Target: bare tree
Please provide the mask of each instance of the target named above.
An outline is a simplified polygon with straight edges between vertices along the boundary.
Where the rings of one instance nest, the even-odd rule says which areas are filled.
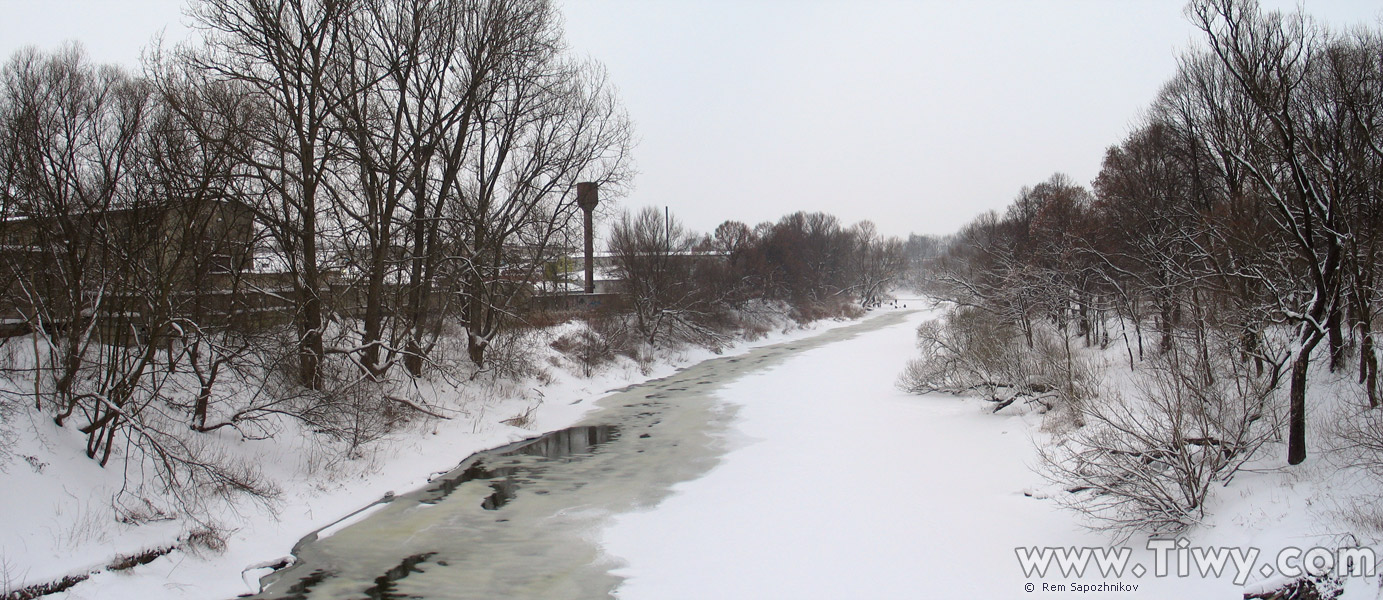
[[[1113,396],[1081,403],[1078,408],[1085,424],[1055,445],[1040,448],[1043,474],[1062,486],[1061,503],[1087,516],[1094,525],[1126,537],[1138,532],[1173,535],[1200,521],[1211,487],[1232,477],[1272,435],[1271,403],[1272,387],[1250,373],[1239,361],[1218,359],[1204,364],[1198,351],[1177,348],[1154,358],[1139,380],[1136,398]]]
[[[1340,221],[1349,231],[1344,240],[1344,298],[1339,304],[1354,317],[1348,328],[1359,337],[1358,381],[1364,386],[1371,407],[1379,407],[1378,359],[1372,324],[1378,313],[1377,269],[1383,225],[1383,134],[1383,62],[1378,59],[1383,50],[1383,40],[1377,32],[1361,30],[1348,35],[1332,37],[1323,53],[1322,66],[1313,81],[1314,101],[1330,107],[1330,118],[1321,120],[1318,131],[1333,141],[1328,147],[1347,215]],[[1331,323],[1332,367],[1342,367],[1343,357],[1340,351],[1341,319],[1337,316]]]
[[[253,133],[256,142],[240,159],[249,169],[259,194],[254,203],[292,274],[300,383],[312,389],[320,388],[326,318],[324,260],[322,212],[340,191],[333,187],[333,162],[340,155],[341,133],[332,126],[332,115],[343,98],[352,97],[357,90],[342,89],[341,59],[350,55],[344,32],[358,4],[351,0],[197,0],[190,10],[206,33],[206,53],[192,56],[196,65],[215,79],[243,86],[261,108]]]
[[[343,34],[343,46],[349,49],[350,59],[342,72],[348,91],[335,106],[335,119],[347,143],[343,158],[350,166],[343,176],[359,194],[331,204],[342,231],[348,264],[361,280],[352,287],[364,289],[357,302],[363,305],[359,348],[341,351],[357,359],[365,371],[376,377],[383,375],[400,352],[398,311],[402,306],[402,290],[407,276],[406,235],[414,225],[433,230],[427,211],[426,187],[423,181],[444,125],[471,107],[456,103],[451,94],[464,29],[456,27],[456,5],[436,2],[390,2],[382,1],[363,2]]]
[[[576,180],[615,184],[626,178],[631,129],[600,68],[564,59],[553,6],[540,0],[496,0],[457,2],[375,0],[362,3],[342,37],[352,56],[344,73],[347,92],[337,106],[338,122],[347,139],[345,157],[353,166],[346,178],[363,194],[334,203],[351,259],[364,281],[361,345],[356,349],[366,370],[378,375],[398,356],[416,376],[440,333],[443,316],[458,316],[467,330],[471,360],[482,365],[485,348],[527,291],[525,284],[564,246],[575,207],[573,193]]]
[[[712,299],[696,274],[700,262],[715,258],[700,256],[692,250],[697,238],[688,231],[670,214],[652,207],[646,207],[635,213],[624,212],[612,228],[609,247],[614,259],[616,275],[624,287],[621,291],[633,314],[636,328],[649,345],[665,339],[686,340],[715,345],[722,337],[706,323],[713,315]]]
[[[878,233],[875,225],[869,221],[862,221],[851,228],[851,235],[855,245],[851,252],[851,271],[854,277],[852,288],[860,303],[867,306],[881,301],[904,273],[906,268],[906,258],[903,252],[903,243],[896,238],[885,238]]]
[[[612,187],[629,177],[628,162],[633,133],[602,69],[592,65],[573,64],[553,56],[523,66],[525,70],[499,81],[472,127],[474,160],[453,191],[461,201],[456,204],[457,237],[461,242],[454,265],[462,298],[461,323],[466,326],[471,360],[480,365],[490,340],[511,316],[516,300],[529,292],[526,286],[515,283],[534,281],[543,267],[570,246],[566,242],[579,216],[575,191],[577,182],[590,181]]]
[[[244,322],[252,307],[247,304],[248,280],[260,234],[254,222],[254,209],[241,201],[240,186],[245,174],[238,159],[252,151],[251,124],[258,110],[238,83],[209,80],[176,55],[156,54],[150,65],[150,84],[156,87],[157,100],[143,144],[142,194],[162,216],[155,233],[161,237],[160,249],[145,273],[154,294],[146,296],[147,314],[164,316],[168,323],[149,321],[145,326],[159,340],[166,340],[168,369],[189,368],[200,383],[191,407],[190,426],[198,431],[209,431],[208,418],[216,385],[223,372],[235,369],[260,345],[251,342]]]
[[[1200,0],[1187,7],[1194,23],[1206,34],[1211,52],[1235,86],[1230,92],[1242,95],[1263,122],[1266,134],[1246,152],[1231,152],[1231,157],[1245,168],[1265,196],[1280,227],[1286,232],[1303,271],[1300,275],[1310,286],[1304,295],[1285,293],[1277,296],[1288,301],[1281,312],[1297,326],[1297,342],[1290,376],[1288,462],[1295,465],[1306,459],[1305,402],[1308,366],[1313,349],[1332,331],[1331,321],[1338,321],[1343,249],[1347,231],[1342,220],[1345,215],[1336,179],[1340,173],[1323,139],[1312,139],[1314,120],[1331,118],[1328,109],[1312,103],[1307,87],[1320,50],[1320,34],[1299,14],[1264,13],[1250,0]],[[1215,105],[1213,110],[1229,110],[1232,106]]]
[[[184,338],[196,316],[187,290],[202,283],[227,255],[246,256],[226,248],[228,228],[249,218],[219,209],[226,156],[198,143],[153,84],[110,67],[93,66],[75,46],[53,54],[21,53],[5,68],[4,106],[11,109],[3,117],[9,186],[6,200],[16,218],[5,221],[6,261],[22,303],[15,307],[32,322],[35,368],[25,376],[32,381],[36,408],[49,410],[60,427],[72,420],[86,439],[86,454],[105,467],[121,448],[128,493],[136,493],[141,483],[154,482],[186,511],[197,512],[208,495],[246,492],[259,498],[269,493],[251,469],[220,459],[186,436],[186,414],[180,414],[173,339]]]
[[[106,219],[115,210],[129,208],[134,199],[132,177],[148,91],[116,68],[91,66],[80,49],[70,45],[49,56],[32,50],[20,52],[3,70],[7,113],[4,118],[10,186],[6,188],[6,234],[12,251],[6,260],[13,276],[16,307],[44,343],[46,356],[35,356],[40,364],[49,364],[54,376],[52,390],[35,389],[35,404],[49,392],[58,399],[58,422],[65,420],[78,406],[75,384],[86,355],[95,342],[99,319],[119,278],[114,267],[120,259],[114,236],[119,228]],[[94,457],[103,444],[94,437],[87,452]],[[98,414],[92,421],[106,424]]]

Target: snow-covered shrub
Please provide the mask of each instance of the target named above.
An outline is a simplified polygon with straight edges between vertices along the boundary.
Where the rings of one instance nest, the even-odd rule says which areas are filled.
[[[15,443],[15,433],[12,428],[17,415],[20,414],[21,400],[15,395],[0,393],[0,472],[4,471],[4,467],[12,453]]]
[[[364,447],[393,431],[401,421],[411,416],[398,402],[390,397],[387,382],[378,382],[359,376],[352,379],[327,378],[334,385],[321,391],[302,391],[295,402],[294,416],[304,422],[313,432],[341,446],[344,456],[352,459],[361,457]]]
[[[179,548],[194,554],[219,554],[227,548],[227,539],[230,532],[222,528],[203,524],[185,533],[179,537]]]
[[[1376,476],[1383,477],[1383,410],[1368,409],[1348,417],[1336,425],[1341,443],[1341,454],[1351,466],[1362,470]]]
[[[1112,393],[1077,405],[1084,424],[1050,446],[1039,448],[1044,475],[1064,487],[1063,503],[1089,518],[1091,525],[1123,537],[1139,532],[1172,535],[1199,521],[1203,514],[1206,497],[1214,484],[1229,479],[1272,435],[1273,390],[1271,379],[1251,374],[1249,365],[1236,360],[1176,350],[1150,360],[1135,381],[1131,394]]]
[[[1096,371],[1084,357],[1073,352],[1067,340],[1058,333],[1037,331],[1030,347],[1018,328],[988,312],[979,309],[963,307],[951,310],[944,319],[928,321],[919,326],[917,343],[920,356],[910,361],[896,383],[901,390],[919,394],[937,392],[980,395],[996,403],[995,411],[1021,400],[1038,403],[1046,408],[1052,408],[1061,400],[1078,401],[1092,396],[1097,383]]]
[[[857,303],[843,296],[834,296],[819,301],[800,303],[792,306],[790,316],[796,321],[804,324],[820,320],[835,319],[857,319],[865,315],[865,310]]]
[[[536,349],[541,347],[542,331],[531,327],[512,327],[498,331],[491,340],[486,350],[484,366],[475,373],[476,376],[482,374],[495,379],[519,380],[535,376],[542,376]]]
[[[749,341],[760,339],[775,330],[786,332],[801,326],[801,322],[794,319],[794,309],[789,303],[780,300],[752,299],[729,308],[730,318],[742,339]]]
[[[1350,385],[1353,389],[1344,394],[1346,409],[1339,412],[1331,425],[1334,446],[1331,456],[1333,463],[1377,481],[1383,481],[1383,409],[1368,408],[1367,390]],[[1347,522],[1366,530],[1383,534],[1383,507],[1375,502],[1349,503],[1339,509],[1340,516]]]
[[[150,336],[135,327],[103,329],[101,339],[94,337],[72,365],[54,365],[67,355],[53,350],[53,336],[40,330],[6,344],[11,350],[0,373],[0,430],[10,421],[6,408],[32,419],[51,419],[60,426],[67,424],[83,436],[85,456],[120,473],[124,483],[109,501],[117,520],[131,524],[175,518],[204,519],[211,505],[240,498],[267,502],[276,492],[254,465],[228,453],[205,435],[220,426],[207,427],[206,415],[211,414],[213,424],[243,413],[237,408],[222,404],[221,399],[233,395],[230,384],[213,386],[205,376],[211,363],[191,360],[196,348],[189,342],[201,332],[187,320],[174,329],[183,335]],[[74,521],[66,524],[80,535],[87,525]],[[45,464],[30,456],[29,466],[40,472]],[[232,369],[221,366],[221,381],[228,382]],[[74,374],[69,380],[62,380],[62,373]],[[210,411],[199,401],[209,399]],[[205,408],[198,420],[196,406]]]
[[[580,368],[583,376],[588,377],[601,366],[614,360],[616,355],[606,338],[598,333],[591,323],[586,321],[579,321],[577,327],[554,340],[550,346]]]
[[[615,313],[598,313],[587,320],[589,327],[613,354],[638,360],[644,343],[642,337],[634,326],[632,318],[627,314]]]
[[[917,345],[921,356],[910,361],[899,382],[900,387],[911,393],[978,391],[983,388],[1009,384],[1011,367],[1022,361],[1017,349],[1015,328],[983,311],[972,309],[951,310],[945,318],[923,322],[917,329]]]

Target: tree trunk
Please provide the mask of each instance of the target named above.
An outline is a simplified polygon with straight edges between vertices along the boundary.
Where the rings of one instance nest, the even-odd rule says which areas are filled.
[[[1360,349],[1358,382],[1364,385],[1369,402],[1370,408],[1378,408],[1380,404],[1377,386],[1377,375],[1378,363],[1370,320],[1365,316],[1372,310],[1366,305],[1356,310],[1357,327],[1360,333]]]
[[[1328,342],[1330,354],[1329,368],[1332,373],[1343,369],[1345,364],[1345,346],[1342,328],[1342,317],[1340,307],[1340,302],[1335,302],[1327,317]]]
[[[478,367],[484,367],[484,353],[487,344],[479,337],[473,334],[468,336],[468,354],[471,361]]]
[[[1288,464],[1295,465],[1302,463],[1306,458],[1306,421],[1305,400],[1307,376],[1311,353],[1322,337],[1320,332],[1311,332],[1295,357],[1292,367],[1289,396]]]
[[[380,361],[384,318],[383,297],[385,268],[387,259],[382,248],[376,248],[372,262],[370,266],[371,270],[367,284],[362,340],[362,362],[371,376],[379,377],[385,371]]]
[[[1080,336],[1083,337],[1083,343],[1086,348],[1091,347],[1091,325],[1088,305],[1084,300],[1078,300],[1078,331]]]
[[[201,370],[199,360],[200,344],[196,344],[189,352],[188,356],[190,367],[200,381],[200,389],[194,403],[194,408],[191,426],[196,430],[204,430],[211,389],[206,377]]]
[[[299,375],[300,383],[309,389],[318,390],[322,388],[321,367],[321,358],[324,353],[324,346],[320,329],[321,319],[321,303],[316,294],[305,290],[306,299],[303,303],[303,309],[298,321],[299,337]]]
[[[1365,387],[1370,407],[1378,408],[1380,404],[1377,392],[1377,360],[1371,331],[1366,330],[1363,334],[1363,338],[1361,342],[1360,373],[1360,381]]]
[[[1165,354],[1171,351],[1173,344],[1173,318],[1174,310],[1170,301],[1164,300],[1160,306],[1159,329],[1160,336],[1159,343],[1159,354]]]
[[[299,368],[300,383],[309,389],[318,390],[322,389],[321,358],[324,353],[324,344],[321,330],[322,322],[322,302],[315,285],[315,277],[308,277],[312,282],[311,287],[305,286],[302,292],[305,297],[302,303],[302,312],[299,318],[299,332],[300,336],[299,351]]]
[[[1032,325],[1030,320],[1027,316],[1026,312],[1021,314],[1020,321],[1025,338],[1026,345],[1030,349],[1034,348],[1034,337]]]
[[[309,389],[322,390],[321,360],[324,354],[323,331],[323,310],[321,294],[321,276],[319,270],[317,250],[318,237],[316,218],[316,181],[310,179],[305,182],[298,212],[303,224],[299,237],[302,248],[302,257],[299,305],[299,351],[300,383]],[[312,172],[316,151],[314,146],[304,143],[300,150],[299,159],[305,173]]]
[[[424,218],[415,217],[413,221],[413,243],[410,263],[408,304],[407,309],[407,331],[406,354],[404,361],[405,370],[413,377],[421,377],[423,368],[423,319],[430,296],[432,282],[428,254],[434,250],[434,245],[430,243],[434,236],[437,225]],[[416,183],[414,215],[428,215],[430,207],[419,176]]]

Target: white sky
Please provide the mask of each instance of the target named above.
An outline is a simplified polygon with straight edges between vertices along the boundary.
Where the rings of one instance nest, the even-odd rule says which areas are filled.
[[[694,230],[709,231],[726,218],[755,223],[798,210],[827,210],[847,223],[870,218],[884,234],[949,233],[982,211],[1006,205],[1023,185],[1035,184],[1060,170],[1087,184],[1098,172],[1105,147],[1120,141],[1174,70],[1176,53],[1196,39],[1176,0],[561,0],[571,49],[605,63],[636,125],[641,142],[635,154],[639,175],[622,205],[667,205]],[[79,39],[96,59],[134,65],[142,49],[158,31],[174,41],[188,36],[181,0],[0,0],[0,56],[28,44],[50,49],[66,39]],[[1376,0],[1302,0],[1305,11],[1334,25],[1378,24],[1382,11]],[[1295,0],[1265,0],[1266,7],[1292,8]]]

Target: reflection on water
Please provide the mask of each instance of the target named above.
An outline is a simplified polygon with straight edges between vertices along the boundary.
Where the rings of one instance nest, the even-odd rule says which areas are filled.
[[[480,453],[470,458],[448,476],[433,482],[433,486],[423,491],[420,503],[434,505],[439,503],[463,484],[475,480],[490,480],[490,486],[494,491],[481,505],[488,510],[498,509],[514,497],[520,484],[526,482],[525,476],[538,465],[532,462],[512,461],[504,462],[504,458],[521,457],[535,457],[549,460],[568,459],[590,453],[598,446],[612,440],[617,434],[617,427],[609,425],[596,425],[565,429],[500,449]]]
[[[316,585],[332,575],[325,571],[319,569],[313,571],[292,584],[287,590],[287,595],[282,597],[286,600],[306,600],[308,592]]]
[[[474,455],[422,489],[396,497],[364,519],[322,540],[310,535],[295,547],[296,564],[265,577],[260,599],[498,598],[521,599],[610,598],[621,579],[609,572],[620,565],[602,554],[592,536],[611,515],[657,504],[679,482],[697,478],[713,467],[729,446],[729,428],[735,409],[715,402],[713,395],[720,385],[771,366],[796,353],[892,324],[904,317],[900,312],[806,339],[757,349],[737,358],[710,360],[660,380],[626,388],[599,401],[601,409],[592,415],[600,424],[575,427]]]
[[[409,598],[418,598],[418,596],[404,595],[397,593],[397,582],[413,573],[421,573],[426,572],[418,566],[436,553],[430,553],[418,554],[407,557],[397,566],[389,570],[383,575],[375,579],[375,586],[367,589],[364,593],[372,600],[401,600]]]
[[[594,425],[569,428],[474,455],[421,490],[392,499],[387,506],[367,519],[324,539],[307,538],[295,552],[301,560],[294,566],[267,577],[264,598],[307,600],[314,598],[362,597],[374,600],[414,598],[475,597],[464,587],[438,586],[448,568],[460,563],[474,569],[474,556],[486,556],[474,551],[494,538],[478,534],[492,525],[533,518],[528,512],[487,520],[465,518],[473,510],[500,511],[531,487],[534,496],[546,496],[555,491],[578,491],[586,482],[559,473],[596,454],[602,446],[618,438],[619,427],[611,425]],[[394,556],[395,564],[382,569],[381,561]]]

